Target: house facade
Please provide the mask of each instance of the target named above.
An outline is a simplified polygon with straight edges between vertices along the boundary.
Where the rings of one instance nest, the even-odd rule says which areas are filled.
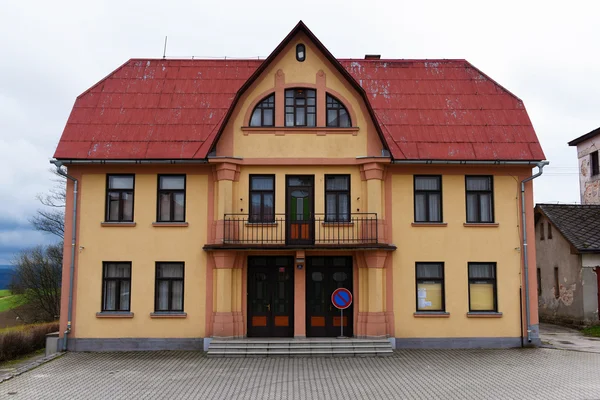
[[[531,261],[536,259],[535,246],[522,246],[521,182],[532,178],[532,168],[545,158],[522,102],[465,60],[384,60],[372,55],[360,60],[336,59],[301,21],[265,60],[130,60],[77,98],[55,154],[55,163],[69,172],[66,235],[75,239],[65,245],[61,335],[70,350],[202,348],[212,338],[269,337],[336,337],[342,328],[347,337],[389,338],[396,347],[510,347],[539,343],[534,261],[529,264],[527,287],[523,247]],[[332,304],[331,293],[342,286],[353,293],[353,304],[341,314]],[[526,233],[534,237],[532,183],[524,184]]]
[[[599,285],[600,255],[600,205],[537,204],[535,209],[536,233],[538,296],[540,320],[550,322],[577,325],[597,324],[599,320],[598,312],[600,301]]]
[[[579,172],[580,192],[580,200],[582,204],[600,204],[600,163],[599,159],[600,141],[600,128],[596,129],[569,142],[569,146],[575,146],[577,150]]]

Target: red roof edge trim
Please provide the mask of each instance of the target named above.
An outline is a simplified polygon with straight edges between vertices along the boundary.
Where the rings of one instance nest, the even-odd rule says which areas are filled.
[[[129,59],[124,63],[108,74],[95,84],[89,88],[79,95],[76,99],[79,99],[85,95],[108,79],[110,77],[130,63],[133,59]]]
[[[388,142],[385,138],[373,109],[368,99],[366,92],[354,78],[329,51],[315,35],[308,28],[301,19],[298,23],[248,79],[238,91],[229,108],[213,142],[210,148],[212,150],[219,139],[233,112],[239,100],[243,94],[266,69],[298,32],[304,32],[308,37],[325,56],[338,71],[357,91],[361,96],[366,105],[368,111],[384,148],[389,151],[389,146]]]
[[[466,60],[464,60],[468,65],[494,84],[498,87],[503,90],[508,94],[523,104],[523,102],[520,98],[493,79],[481,70],[473,65],[473,64]]]

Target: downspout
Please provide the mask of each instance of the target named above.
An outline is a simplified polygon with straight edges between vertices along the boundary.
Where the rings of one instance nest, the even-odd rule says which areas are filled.
[[[67,325],[64,335],[63,346],[63,351],[67,350],[68,335],[71,331],[72,312],[73,292],[74,271],[75,265],[76,230],[77,206],[78,183],[77,179],[69,175],[61,169],[62,163],[57,160],[51,160],[51,163],[55,165],[57,169],[57,173],[73,181],[74,185],[73,200],[72,233],[71,244],[70,274],[69,277],[70,280],[69,285],[68,310]]]
[[[521,181],[522,223],[523,235],[524,269],[525,291],[525,314],[527,329],[527,343],[531,343],[531,334],[530,311],[529,297],[530,297],[529,291],[528,260],[528,250],[526,222],[525,193],[525,183],[534,179],[542,175],[544,166],[548,165],[549,161],[543,161],[536,164],[539,169],[539,172]]]

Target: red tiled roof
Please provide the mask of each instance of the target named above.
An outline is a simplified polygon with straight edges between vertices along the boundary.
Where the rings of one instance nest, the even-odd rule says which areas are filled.
[[[150,60],[132,59],[77,98],[54,156],[59,159],[199,159],[206,158],[237,92],[263,61],[255,60]],[[387,145],[395,159],[474,160],[541,160],[545,158],[522,102],[470,64],[463,60],[418,61],[404,60],[338,60],[365,91]]]

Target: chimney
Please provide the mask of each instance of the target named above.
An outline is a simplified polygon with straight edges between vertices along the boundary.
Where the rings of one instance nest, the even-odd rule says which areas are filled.
[[[366,54],[364,58],[366,60],[377,60],[381,59],[381,55],[377,54]]]

